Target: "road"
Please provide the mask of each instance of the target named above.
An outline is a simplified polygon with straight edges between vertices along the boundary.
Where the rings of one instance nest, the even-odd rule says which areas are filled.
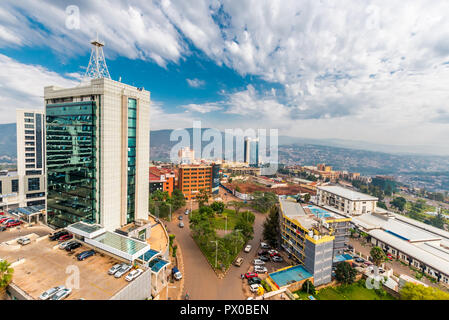
[[[182,249],[184,268],[184,280],[185,278],[183,297],[187,291],[191,299],[198,300],[241,300],[245,299],[242,288],[242,282],[240,275],[248,270],[250,263],[254,258],[259,246],[261,240],[263,225],[266,215],[255,212],[254,237],[249,243],[254,247],[249,254],[243,252],[239,255],[244,258],[244,263],[239,267],[231,266],[229,271],[223,279],[219,279],[194,241],[191,235],[187,217],[183,214],[185,207],[174,213],[172,222],[166,222],[170,234],[175,234],[177,240]],[[177,227],[178,217],[181,213],[184,217],[185,228],[181,228]],[[237,200],[237,198],[231,199],[231,196],[227,196],[228,200]],[[190,202],[186,207],[190,209]],[[197,208],[194,205],[193,209]]]

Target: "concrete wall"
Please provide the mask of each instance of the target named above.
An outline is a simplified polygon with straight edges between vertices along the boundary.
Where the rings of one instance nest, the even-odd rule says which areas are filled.
[[[147,269],[144,273],[132,281],[125,287],[109,299],[111,300],[144,300],[151,297],[151,269]]]
[[[331,281],[331,277],[333,256],[333,241],[330,241],[318,244],[315,244],[308,240],[306,240],[305,249],[305,259],[304,264],[306,269],[313,274],[314,282],[315,285],[325,284]]]

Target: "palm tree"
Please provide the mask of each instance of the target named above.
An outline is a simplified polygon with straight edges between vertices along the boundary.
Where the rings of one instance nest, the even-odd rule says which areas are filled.
[[[14,269],[9,266],[12,265],[5,260],[1,260],[0,263],[0,291],[4,290],[9,284],[12,280]]]

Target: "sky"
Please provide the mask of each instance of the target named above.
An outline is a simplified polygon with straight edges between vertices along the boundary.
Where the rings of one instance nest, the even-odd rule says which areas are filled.
[[[313,138],[335,138],[401,146],[430,145],[437,149],[449,148],[449,0],[407,0],[372,1],[366,0],[281,0],[170,0],[150,1],[100,0],[94,1],[2,0],[0,4],[0,123],[15,122],[15,108],[43,108],[43,86],[53,85],[69,87],[78,85],[84,74],[90,58],[90,42],[97,34],[105,44],[104,50],[111,78],[139,87],[143,87],[151,92],[151,130],[191,127],[194,120],[202,120],[202,127],[224,129],[229,128],[278,129],[280,135]]]

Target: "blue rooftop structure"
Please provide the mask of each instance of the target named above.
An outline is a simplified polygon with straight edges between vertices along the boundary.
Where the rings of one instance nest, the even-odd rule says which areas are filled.
[[[149,267],[150,267],[152,271],[157,273],[158,272],[165,266],[170,262],[167,262],[167,261],[157,258],[156,258],[149,263]]]
[[[158,251],[151,249],[149,250],[143,255],[138,258],[142,260],[146,262],[147,262],[154,256],[159,253]]]
[[[352,260],[354,259],[354,257],[348,254],[340,254],[342,255],[337,255],[333,260],[334,263],[337,263],[345,261]]]

